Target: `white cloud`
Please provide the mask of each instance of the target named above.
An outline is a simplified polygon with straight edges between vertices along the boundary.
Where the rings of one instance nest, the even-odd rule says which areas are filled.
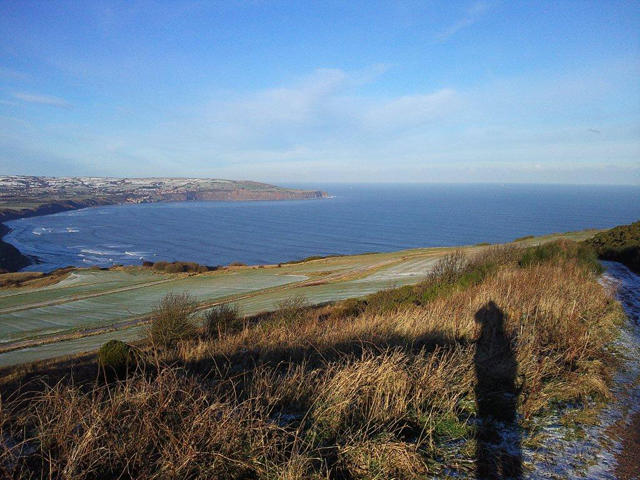
[[[126,122],[133,115],[121,111],[123,122],[117,130],[88,129],[83,123],[52,124],[31,128],[0,118],[0,143],[17,148],[37,148],[86,166],[89,158],[93,174],[114,175],[154,175],[205,176],[273,181],[515,181],[562,181],[572,183],[571,171],[576,172],[575,182],[639,183],[640,145],[637,140],[640,126],[633,116],[617,115],[617,123],[611,123],[607,112],[585,116],[580,108],[598,113],[598,106],[619,93],[615,80],[622,72],[610,67],[576,73],[572,76],[501,78],[461,90],[445,85],[400,96],[370,95],[385,86],[382,66],[355,72],[338,69],[318,69],[289,83],[248,93],[219,92],[191,106],[163,109],[141,127],[130,128]],[[616,165],[617,169],[604,169],[603,165]]]
[[[365,119],[366,125],[383,130],[409,128],[423,125],[440,119],[455,111],[460,104],[460,96],[456,91],[450,88],[445,88],[433,93],[405,96],[393,99],[380,105],[375,105],[365,112]]]
[[[316,113],[325,106],[324,102],[346,86],[349,82],[349,75],[341,69],[319,69],[293,86],[269,89],[253,94],[246,98],[224,104],[218,106],[217,116],[226,121],[230,120],[245,124],[271,125],[280,123],[301,124],[314,120]]]
[[[444,42],[460,31],[478,22],[492,6],[492,4],[486,1],[477,1],[467,10],[463,18],[462,18],[448,28],[436,35],[436,40],[439,42]]]
[[[460,97],[454,89],[446,88],[431,92],[388,98],[372,98],[358,93],[358,88],[372,82],[383,72],[385,68],[376,68],[363,71],[349,72],[338,69],[319,69],[288,86],[263,90],[244,97],[211,102],[203,114],[207,120],[204,125],[196,126],[203,138],[208,137],[215,141],[217,147],[234,146],[240,149],[262,149],[266,146],[276,144],[280,147],[289,148],[301,143],[316,143],[325,141],[344,142],[346,138],[357,140],[371,135],[379,136],[381,132],[392,132],[396,134],[444,119],[457,111],[460,104]]]
[[[71,108],[71,104],[65,100],[59,97],[47,95],[32,94],[19,92],[13,93],[13,97],[24,102],[46,105],[66,109]]]

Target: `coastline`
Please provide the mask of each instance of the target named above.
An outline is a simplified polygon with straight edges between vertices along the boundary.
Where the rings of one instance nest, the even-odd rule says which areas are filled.
[[[155,203],[201,201],[230,201],[234,202],[251,201],[276,201],[327,198],[327,192],[318,190],[282,191],[249,191],[234,190],[230,191],[220,191],[171,194],[152,199],[139,200],[128,198],[103,198],[61,201],[42,204],[35,208],[17,209],[0,209],[0,273],[7,272],[16,272],[28,266],[33,264],[33,260],[11,244],[4,241],[4,237],[12,230],[4,223],[9,221],[32,217],[41,216],[99,206],[117,205],[135,203]]]
[[[105,199],[86,199],[77,201],[67,201],[43,204],[37,207],[17,210],[9,209],[0,210],[0,271],[16,272],[34,263],[31,258],[21,253],[19,249],[9,243],[5,242],[4,238],[11,230],[4,222],[18,219],[46,215],[85,208],[93,206],[100,206],[120,203],[116,201]]]
[[[9,227],[2,223],[0,223],[0,273],[4,271],[18,271],[32,264],[32,260],[28,257],[22,254],[19,249],[3,240],[4,236],[8,234],[11,230]]]

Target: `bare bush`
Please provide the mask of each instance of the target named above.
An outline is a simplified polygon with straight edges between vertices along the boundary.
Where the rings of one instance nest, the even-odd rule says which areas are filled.
[[[276,305],[277,309],[274,313],[274,317],[278,323],[281,323],[286,325],[294,323],[301,319],[305,310],[308,306],[308,302],[305,296],[301,295],[295,295],[277,302]]]
[[[207,311],[204,316],[204,326],[206,335],[210,338],[218,338],[226,334],[236,333],[242,330],[244,325],[244,321],[241,316],[237,306],[229,304],[221,304]]]
[[[449,283],[454,281],[469,267],[469,262],[465,254],[462,250],[455,250],[455,251],[442,257],[435,265],[432,271],[432,275],[441,281]]]
[[[196,327],[193,319],[193,315],[197,307],[196,301],[187,292],[178,294],[174,293],[169,293],[162,298],[158,305],[154,307],[151,316],[151,326],[149,330],[149,334],[152,344],[164,346],[173,346],[179,341],[190,337],[195,333]]]

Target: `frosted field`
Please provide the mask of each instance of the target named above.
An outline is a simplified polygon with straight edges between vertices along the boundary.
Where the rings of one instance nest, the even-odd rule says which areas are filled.
[[[202,310],[219,303],[228,302],[236,304],[245,316],[275,309],[278,302],[295,295],[303,295],[311,305],[367,295],[383,289],[418,283],[427,275],[439,258],[450,252],[452,248],[431,248],[376,254],[336,257],[295,264],[226,270],[188,276],[156,273],[151,270],[133,268],[109,271],[82,270],[74,272],[58,284],[36,289],[25,288],[0,290],[0,351],[0,367],[95,350],[106,341],[115,338],[131,342],[140,338],[146,326],[142,325],[156,303],[169,292],[189,292],[199,303]],[[591,236],[594,231],[542,237],[518,243],[523,246],[553,240],[560,236],[579,240]],[[482,247],[465,247],[466,252],[472,253]]]
[[[22,289],[4,290],[0,296],[0,344],[6,348],[16,341],[33,341],[34,345],[0,354],[0,367],[92,350],[109,339],[118,338],[129,341],[139,339],[145,327],[132,324],[148,315],[156,303],[169,292],[189,292],[203,307],[224,301],[236,303],[245,316],[274,309],[278,301],[296,295],[304,295],[310,303],[315,304],[366,295],[385,288],[419,282],[445,250],[424,249],[404,252],[341,257],[336,257],[280,267],[253,268],[222,271],[184,277],[160,274],[145,270],[102,271],[78,271],[56,285],[38,289]],[[76,332],[89,335],[62,341],[52,341],[57,337]],[[85,330],[102,328],[116,331],[90,332]],[[38,341],[52,342],[38,345]]]
[[[105,284],[93,283],[85,287],[72,286],[20,295],[0,298],[0,337],[3,343],[84,328],[98,327],[120,323],[149,313],[157,302],[169,292],[188,292],[200,302],[208,302],[253,291],[304,280],[307,276],[297,275],[278,275],[274,270],[252,269],[200,275],[186,278],[151,275],[146,275],[146,281],[141,279],[142,275],[130,275],[130,279],[120,276],[117,282],[113,282],[110,275],[106,275]]]

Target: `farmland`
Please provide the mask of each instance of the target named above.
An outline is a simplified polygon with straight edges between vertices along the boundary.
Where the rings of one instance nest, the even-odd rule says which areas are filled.
[[[359,297],[384,289],[417,283],[424,278],[438,258],[450,252],[452,248],[430,248],[387,253],[334,257],[289,264],[231,268],[199,274],[167,274],[144,268],[130,267],[107,270],[76,270],[59,283],[39,288],[12,288],[0,290],[0,367],[7,366],[94,350],[106,341],[115,338],[131,341],[141,337],[148,314],[156,303],[169,292],[189,292],[204,310],[218,303],[228,302],[236,304],[245,316],[274,309],[279,301],[294,296],[303,296],[310,304],[319,304],[354,297]],[[592,236],[596,232],[581,232],[529,239],[517,243],[521,245],[539,243],[562,237],[578,240]],[[469,252],[478,251],[485,247],[464,247]]]

